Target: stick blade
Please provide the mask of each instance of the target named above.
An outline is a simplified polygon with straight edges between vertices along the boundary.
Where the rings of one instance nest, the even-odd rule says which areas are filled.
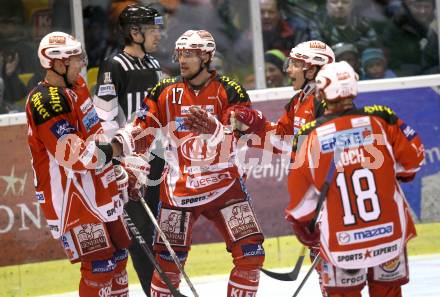
[[[261,271],[268,276],[275,279],[282,281],[295,281],[298,277],[305,256],[301,255],[298,259],[293,270],[291,272],[285,273],[279,273],[267,270],[261,267]]]

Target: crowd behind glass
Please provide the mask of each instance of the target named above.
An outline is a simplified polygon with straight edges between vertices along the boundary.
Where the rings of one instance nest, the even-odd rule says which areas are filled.
[[[260,2],[266,81],[268,87],[289,86],[290,82],[282,71],[283,63],[291,48],[303,41],[317,39],[331,45],[338,60],[345,60],[350,63],[363,79],[374,79],[439,73],[437,22],[435,18],[435,0],[254,0]],[[170,76],[178,74],[178,65],[171,62],[175,39],[188,29],[205,29],[211,32],[216,40],[217,50],[212,67],[239,80],[248,89],[254,89],[252,33],[250,26],[249,0],[177,0],[135,1],[83,0],[84,37],[88,59],[88,75],[89,87],[93,90],[98,67],[104,58],[117,51],[122,44],[117,21],[119,14],[126,5],[138,2],[152,5],[166,16],[166,23],[158,51],[152,54],[158,58],[165,73]],[[43,72],[38,62],[37,47],[42,36],[54,30],[72,33],[69,0],[24,0],[18,1],[0,0],[0,70],[0,113],[23,112],[26,94],[43,78]]]

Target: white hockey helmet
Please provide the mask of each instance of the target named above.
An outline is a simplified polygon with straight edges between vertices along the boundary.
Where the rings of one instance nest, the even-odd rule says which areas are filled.
[[[39,45],[38,51],[38,55],[41,64],[43,68],[48,69],[52,68],[52,60],[57,59],[63,60],[67,59],[72,56],[78,55],[82,55],[85,60],[85,54],[82,48],[81,43],[72,36],[63,32],[52,32],[43,37]]]
[[[215,54],[216,46],[215,41],[211,33],[205,30],[188,30],[182,34],[177,40],[175,44],[175,51],[186,50],[199,50],[203,52],[210,53],[210,61]]]
[[[303,42],[292,48],[289,55],[288,60],[299,60],[304,62],[306,68],[314,65],[321,66],[331,63],[335,61],[335,56],[333,50],[326,44],[318,40],[313,40],[309,41]]]
[[[335,101],[347,98],[354,97],[358,94],[357,82],[359,78],[358,75],[350,65],[345,61],[341,61],[324,65],[318,73],[315,79],[316,83],[316,86],[319,91],[323,91],[328,101]]]

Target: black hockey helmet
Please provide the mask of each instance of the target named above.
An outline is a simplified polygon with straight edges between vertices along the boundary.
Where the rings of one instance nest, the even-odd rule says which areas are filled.
[[[151,25],[163,25],[163,16],[155,9],[151,7],[146,6],[137,4],[133,4],[127,6],[121,13],[119,17],[119,21],[120,25],[124,28],[128,25],[144,24]]]

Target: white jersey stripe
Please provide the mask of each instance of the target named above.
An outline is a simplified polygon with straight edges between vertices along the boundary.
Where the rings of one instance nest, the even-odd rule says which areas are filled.
[[[119,56],[125,61],[130,69],[130,70],[134,70],[133,64],[132,63],[125,55],[121,54]]]
[[[116,55],[113,59],[117,61],[123,68],[125,71],[128,71],[128,69],[127,65],[123,62],[121,58],[117,56]]]
[[[132,110],[132,93],[127,93],[127,122],[130,122],[131,118]]]

